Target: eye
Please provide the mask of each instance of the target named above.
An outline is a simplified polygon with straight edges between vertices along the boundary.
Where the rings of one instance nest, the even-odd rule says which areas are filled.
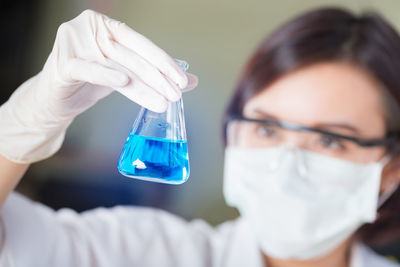
[[[269,125],[258,125],[256,129],[257,135],[263,137],[267,137],[271,138],[278,137],[279,135],[278,131],[273,127]]]
[[[343,141],[338,138],[326,135],[322,135],[320,138],[319,142],[321,146],[327,149],[334,150],[344,150],[345,148]]]

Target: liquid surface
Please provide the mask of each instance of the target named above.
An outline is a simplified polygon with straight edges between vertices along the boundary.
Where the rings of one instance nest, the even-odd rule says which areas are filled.
[[[186,141],[171,140],[137,135],[129,135],[120,156],[118,168],[121,173],[126,176],[151,181],[174,184],[179,184],[184,182],[188,179],[189,173],[189,165],[187,145]]]

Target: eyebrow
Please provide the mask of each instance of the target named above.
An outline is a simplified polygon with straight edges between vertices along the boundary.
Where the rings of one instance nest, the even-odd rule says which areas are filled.
[[[267,119],[272,119],[277,120],[279,121],[278,117],[275,116],[265,111],[259,109],[255,109],[254,111],[262,116],[262,118]]]
[[[311,127],[314,128],[324,130],[328,130],[332,128],[349,130],[350,131],[354,133],[359,134],[360,132],[360,130],[356,127],[352,125],[345,123],[318,123],[315,125]],[[277,116],[271,114],[265,111],[258,109],[253,110],[260,115],[265,119],[270,119],[280,121]]]

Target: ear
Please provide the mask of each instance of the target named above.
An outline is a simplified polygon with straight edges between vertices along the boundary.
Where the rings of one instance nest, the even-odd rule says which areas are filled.
[[[400,182],[400,157],[398,156],[390,159],[390,160],[384,167],[382,174],[380,188],[380,194],[383,194],[388,193],[392,191],[399,186]]]

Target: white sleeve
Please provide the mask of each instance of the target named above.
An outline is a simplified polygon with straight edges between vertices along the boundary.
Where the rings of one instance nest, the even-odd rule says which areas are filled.
[[[101,208],[79,214],[70,209],[63,209],[55,211],[39,203],[34,202],[16,193],[12,193],[8,198],[1,212],[1,224],[2,228],[0,235],[2,239],[0,257],[0,266],[21,267],[29,266],[36,267],[56,266],[61,267],[67,266],[86,267],[125,266],[211,266],[213,250],[213,246],[210,241],[210,237],[213,233],[213,229],[202,221],[194,221],[190,223],[163,211],[148,208],[126,207],[116,207],[111,209]]]

